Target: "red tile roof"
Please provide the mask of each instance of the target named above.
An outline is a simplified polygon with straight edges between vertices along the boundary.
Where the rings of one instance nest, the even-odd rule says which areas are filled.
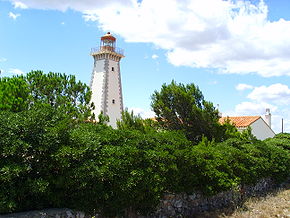
[[[237,127],[247,127],[249,126],[257,120],[261,118],[261,116],[239,116],[237,117],[223,117],[219,119],[219,121],[221,124],[225,123],[226,120],[229,119],[231,123]]]

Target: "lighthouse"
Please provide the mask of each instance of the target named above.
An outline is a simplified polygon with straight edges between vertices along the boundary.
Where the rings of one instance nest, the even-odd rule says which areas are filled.
[[[120,60],[124,57],[122,49],[116,48],[116,38],[109,32],[101,37],[100,46],[96,48],[91,48],[91,54],[94,58],[94,62],[90,86],[92,92],[92,96],[91,100],[94,104],[95,108],[93,112],[97,118],[101,112],[105,115],[109,117],[109,123],[113,128],[117,128],[116,121],[121,119],[121,115],[123,110],[123,103],[122,90],[120,68]]]

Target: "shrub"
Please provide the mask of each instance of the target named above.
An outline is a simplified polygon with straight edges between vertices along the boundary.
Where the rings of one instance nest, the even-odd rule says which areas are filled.
[[[96,212],[109,216],[128,216],[127,211],[133,211],[143,214],[147,214],[155,208],[165,192],[173,192],[177,193],[186,192],[191,193],[197,190],[209,195],[215,194],[221,191],[227,190],[240,184],[252,184],[265,177],[272,177],[279,182],[289,176],[290,162],[289,150],[285,149],[290,140],[287,134],[281,135],[263,142],[255,139],[247,134],[218,143],[203,137],[200,143],[194,146],[185,136],[182,132],[158,130],[146,125],[141,121],[136,125],[124,125],[119,129],[113,129],[105,124],[79,122],[45,104],[29,110],[15,113],[7,111],[0,111],[0,213],[4,213],[51,207],[64,207],[91,212]]]
[[[69,194],[69,200],[65,200],[68,206],[91,212],[95,210],[109,216],[113,216],[117,214],[122,215],[130,208],[141,213],[145,213],[154,209],[166,189],[166,185],[174,174],[174,169],[176,171],[174,151],[186,145],[183,143],[189,143],[184,137],[178,133],[170,132],[152,132],[145,134],[137,130],[115,130],[107,126],[88,123],[84,123],[75,128],[70,131],[70,143],[59,149],[55,156],[55,160],[62,168],[63,176],[71,179],[62,181],[58,183],[58,189],[65,190],[65,196]]]
[[[66,131],[70,126],[68,121],[62,117],[62,114],[56,114],[54,110],[49,106],[16,113],[1,111],[0,114],[0,167],[0,179],[1,183],[0,194],[0,213],[47,207],[52,204],[49,200],[50,194],[56,192],[49,186],[55,175],[57,167],[50,156],[55,152],[62,143],[66,143],[67,139]]]
[[[268,144],[270,144],[278,146],[283,148],[289,151],[290,151],[290,133],[279,133],[281,134],[277,134],[274,138],[270,138],[264,141]]]

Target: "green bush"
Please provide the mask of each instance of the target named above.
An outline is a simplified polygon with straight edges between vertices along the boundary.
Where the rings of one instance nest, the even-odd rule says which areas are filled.
[[[278,146],[283,148],[289,151],[290,151],[290,133],[279,133],[281,134],[277,134],[274,138],[270,138],[264,141],[266,142],[266,143]]]
[[[155,132],[144,134],[137,130],[115,130],[109,127],[89,124],[83,124],[71,131],[71,140],[70,147],[65,150],[75,150],[69,157],[71,159],[70,163],[74,159],[73,154],[82,154],[81,157],[75,156],[76,161],[74,166],[70,165],[68,174],[75,175],[70,184],[74,189],[74,197],[71,198],[70,207],[91,211],[96,210],[104,214],[112,216],[118,214],[123,216],[128,208],[132,208],[136,211],[143,213],[153,210],[158,203],[165,189],[168,182],[169,174],[174,175],[175,166],[173,152],[184,145],[184,143],[189,143],[182,135],[172,132],[163,132],[159,133]],[[68,151],[58,153],[56,157],[60,162],[67,157]],[[79,200],[81,195],[85,202]]]
[[[272,143],[266,142],[268,143],[258,144],[259,149],[262,151],[262,157],[266,160],[264,165],[263,166],[265,169],[266,176],[271,177],[277,181],[277,182],[281,182],[290,176],[290,155],[289,151],[286,150],[279,146],[275,145],[275,143],[271,144]]]
[[[35,108],[31,110],[16,113],[1,111],[0,116],[0,181],[1,185],[0,192],[0,213],[48,207],[54,203],[49,201],[49,197],[55,190],[51,189],[50,183],[54,179],[56,168],[51,155],[57,150],[62,143],[66,143],[67,139],[66,135],[66,131],[70,126],[68,121],[62,117],[62,114],[56,114],[55,110],[48,106],[48,107]]]
[[[46,104],[20,112],[0,111],[0,213],[4,213],[52,207],[64,207],[91,212],[96,212],[109,216],[127,216],[128,210],[146,214],[155,209],[165,192],[176,192],[174,193],[201,191],[206,194],[211,195],[235,187],[240,184],[252,184],[265,177],[272,177],[279,182],[289,176],[290,162],[289,150],[286,149],[290,141],[287,133],[265,141],[259,141],[246,134],[218,143],[211,141],[204,137],[198,145],[193,145],[182,132],[158,130],[140,120],[139,125],[131,125],[129,121],[119,129],[114,129],[104,124],[80,122]]]

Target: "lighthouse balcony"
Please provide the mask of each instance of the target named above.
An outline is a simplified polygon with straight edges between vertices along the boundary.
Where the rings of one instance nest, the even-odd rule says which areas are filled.
[[[124,56],[124,50],[120,48],[109,46],[99,46],[101,47],[96,47],[91,49],[91,55],[102,53],[115,53],[121,56]]]

